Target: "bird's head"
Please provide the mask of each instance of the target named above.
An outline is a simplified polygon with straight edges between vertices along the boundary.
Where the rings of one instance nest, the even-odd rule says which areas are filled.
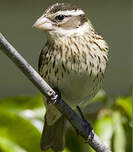
[[[81,9],[77,7],[67,3],[57,3],[53,5],[46,10],[41,17],[37,20],[33,26],[43,31],[44,31],[48,32],[48,34],[54,37],[61,36],[69,36],[73,34],[82,34],[87,30],[89,33],[89,26],[92,27],[92,26],[90,22],[86,16],[84,11]]]

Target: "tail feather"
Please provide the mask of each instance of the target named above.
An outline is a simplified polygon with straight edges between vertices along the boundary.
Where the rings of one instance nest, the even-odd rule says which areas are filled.
[[[51,148],[56,152],[62,151],[64,147],[64,134],[65,124],[65,120],[64,116],[62,116],[51,126],[50,127],[47,123],[47,121],[45,118],[45,122],[42,134],[41,143],[41,150],[47,150],[47,149]]]

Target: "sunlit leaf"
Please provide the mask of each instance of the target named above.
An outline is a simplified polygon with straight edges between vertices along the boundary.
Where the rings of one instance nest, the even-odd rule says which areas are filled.
[[[105,116],[101,118],[96,121],[94,125],[94,129],[97,135],[102,139],[104,143],[110,147],[111,145],[111,140],[113,133],[113,124],[112,117],[110,116]]]
[[[120,106],[122,109],[123,107],[123,109],[130,119],[131,122],[132,118],[132,97],[130,96],[131,97],[119,98],[116,100],[116,104]]]
[[[29,109],[25,110],[19,112],[19,115],[28,120],[41,132],[43,128],[44,120],[44,114],[45,116],[46,109],[43,108],[45,107],[40,107],[42,108],[39,108],[32,110]]]
[[[38,117],[35,113],[35,111],[37,111],[37,109],[34,109],[42,106],[41,99],[40,97],[32,98],[34,97],[14,97],[16,98],[11,98],[11,102],[9,98],[5,100],[0,101],[0,134],[3,134],[3,127],[4,129],[4,137],[13,142],[17,144],[21,147],[29,152],[37,152],[41,151],[40,148],[40,139],[41,133],[39,129],[35,127],[35,121],[37,124],[37,120],[36,118]],[[28,109],[33,109],[33,111],[35,118],[33,118],[31,120],[27,118],[26,117],[23,112],[24,112],[26,108],[27,110],[31,111]],[[9,103],[9,108],[8,106]],[[12,106],[11,104],[12,102]],[[34,124],[33,122],[34,120]]]
[[[3,152],[28,152],[25,150],[17,144],[6,138],[0,136],[0,148],[2,151]]]
[[[31,121],[26,120],[15,114],[9,114],[5,112],[6,113],[0,113],[0,128],[5,128],[5,138],[8,134],[9,139],[14,142],[16,143],[25,149],[29,152],[34,152],[38,151],[39,152],[40,146],[40,137],[41,133],[29,122]],[[5,119],[2,119],[3,118]]]
[[[71,152],[69,149],[65,148],[62,152]]]
[[[114,133],[114,139],[113,143],[114,147],[113,146],[114,152],[127,152],[125,150],[126,146],[125,135],[124,129],[122,124],[121,115],[119,111],[117,111],[113,113],[113,119]]]
[[[101,89],[92,100],[91,102],[93,102],[104,101],[106,97],[106,94],[104,90],[102,89]]]
[[[7,108],[8,111],[17,112],[20,110],[30,109],[39,108],[37,107],[42,107],[44,106],[42,96],[40,95],[39,95],[32,97],[24,96],[20,96],[8,98],[1,100],[0,101],[0,108]]]

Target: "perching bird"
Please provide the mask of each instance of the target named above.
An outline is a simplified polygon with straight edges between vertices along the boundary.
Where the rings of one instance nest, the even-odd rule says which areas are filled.
[[[41,52],[39,60],[39,73],[53,88],[57,88],[61,93],[62,98],[72,107],[76,106],[82,103],[88,103],[90,99],[97,93],[101,86],[103,80],[103,76],[106,68],[106,64],[108,60],[108,45],[104,40],[95,30],[90,21],[85,14],[83,10],[73,5],[65,3],[56,3],[47,9],[39,19],[35,22],[34,27],[35,27],[45,32],[47,36],[47,41],[44,47]],[[51,148],[56,152],[58,152],[62,150],[64,146],[64,127],[65,119],[59,111],[52,105],[46,102],[46,107],[47,111],[45,117],[45,124],[43,130],[42,138],[41,143],[41,149],[45,150]]]

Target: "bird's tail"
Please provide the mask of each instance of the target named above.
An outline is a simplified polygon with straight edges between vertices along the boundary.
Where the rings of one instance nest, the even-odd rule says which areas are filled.
[[[56,152],[62,151],[64,147],[64,134],[65,120],[64,116],[62,116],[51,126],[50,127],[47,123],[46,116],[45,117],[45,122],[42,134],[41,143],[41,150],[46,150],[50,148],[54,150]]]

